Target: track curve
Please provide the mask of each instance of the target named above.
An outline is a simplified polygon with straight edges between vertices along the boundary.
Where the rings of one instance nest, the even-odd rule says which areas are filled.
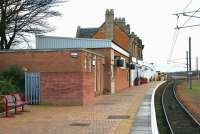
[[[165,88],[162,95],[162,103],[163,109],[165,116],[167,122],[169,127],[172,134],[200,134],[200,127],[198,123],[192,118],[186,109],[183,108],[179,101],[178,101],[174,91],[175,87],[175,82],[169,82]]]

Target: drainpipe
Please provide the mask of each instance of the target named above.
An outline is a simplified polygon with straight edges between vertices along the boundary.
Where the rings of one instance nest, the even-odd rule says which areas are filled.
[[[131,70],[130,65],[132,62],[132,55],[133,45],[131,45],[131,50],[129,52],[129,87],[131,87]],[[130,46],[130,45],[129,44],[129,46]]]
[[[129,89],[131,86],[131,71],[130,67],[131,59],[130,61],[131,57],[130,59],[130,53],[129,55]]]
[[[140,79],[138,76],[139,75],[138,70],[138,65],[139,67],[138,62],[138,58],[136,56],[136,64],[137,66],[136,70],[137,74],[137,78]]]

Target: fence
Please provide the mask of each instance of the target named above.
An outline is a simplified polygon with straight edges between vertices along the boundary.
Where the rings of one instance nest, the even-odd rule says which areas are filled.
[[[26,72],[25,75],[25,99],[30,101],[31,104],[40,104],[40,99],[41,101],[40,96],[40,73],[32,73]]]

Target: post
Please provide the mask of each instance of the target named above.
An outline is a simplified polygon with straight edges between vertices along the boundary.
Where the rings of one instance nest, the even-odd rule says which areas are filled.
[[[186,51],[186,62],[187,70],[186,74],[187,80],[187,84],[189,84],[189,74],[188,61],[188,51]]]
[[[132,56],[129,52],[129,89],[131,86],[131,76],[132,78],[131,73],[131,68],[130,67],[131,63],[132,59],[131,61]]]
[[[130,69],[131,66],[133,54],[133,46],[132,41],[129,45],[129,86],[130,88],[132,84],[131,84],[133,77],[132,79],[131,72],[131,67]],[[131,48],[130,46],[131,43]]]
[[[191,37],[189,37],[189,89],[192,89],[192,75],[191,62]]]
[[[199,75],[198,66],[198,57],[196,57],[196,73],[197,81],[199,79]]]
[[[138,61],[136,57],[136,64],[137,66],[136,75],[139,80],[138,76],[139,78],[138,68],[139,64],[138,66]]]
[[[139,68],[137,56],[136,58],[136,75],[137,85],[140,85],[140,83],[139,73],[138,70],[139,72],[138,68]]]

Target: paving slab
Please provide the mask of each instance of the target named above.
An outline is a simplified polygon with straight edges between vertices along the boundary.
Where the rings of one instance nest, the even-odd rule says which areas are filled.
[[[133,126],[131,130],[131,134],[150,134],[152,133],[151,122],[151,95],[153,91],[153,90],[155,87],[151,88],[149,90],[146,94],[143,100],[143,101],[140,106],[138,113],[137,112],[135,123],[134,121]]]
[[[154,82],[152,83],[146,84],[139,86],[126,89],[115,95],[103,95],[95,98],[95,104],[86,106],[49,106],[45,105],[33,106],[27,106],[24,108],[30,111],[19,115],[15,115],[14,118],[0,118],[0,134],[126,134],[130,133],[132,122],[137,121],[136,114],[144,97],[148,90],[158,84],[158,82]],[[149,123],[145,121],[150,117],[145,113],[137,117],[143,118],[143,120],[138,120],[135,124],[137,126],[146,127]],[[145,107],[149,105],[149,103],[144,101],[144,108],[141,108],[141,111],[145,112],[149,109]],[[133,129],[133,131],[139,131],[135,134],[145,133],[147,131],[140,131],[141,127],[137,129]],[[108,116],[113,117],[117,117],[109,119]],[[147,126],[145,129],[149,129]],[[149,98],[147,97],[145,100]],[[120,117],[121,119],[117,118]]]

